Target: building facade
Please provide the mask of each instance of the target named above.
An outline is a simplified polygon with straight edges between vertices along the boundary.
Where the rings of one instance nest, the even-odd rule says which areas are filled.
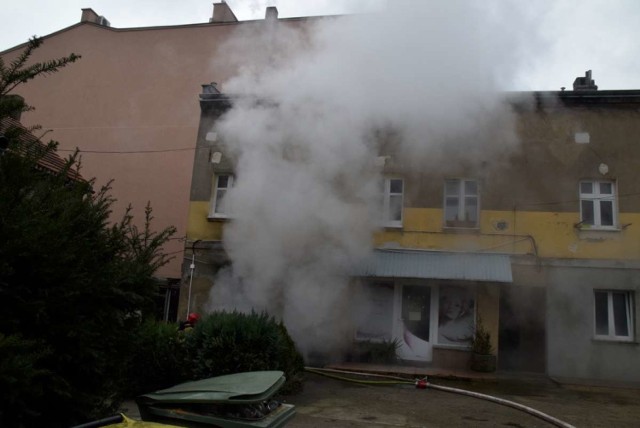
[[[382,186],[380,198],[384,224],[372,235],[371,258],[354,268],[352,305],[368,307],[369,313],[352,320],[349,336],[356,341],[400,341],[399,355],[405,360],[443,367],[467,367],[470,356],[469,343],[478,316],[490,332],[499,368],[546,373],[554,377],[640,382],[637,308],[640,301],[640,181],[637,170],[640,148],[635,142],[640,126],[640,91],[598,91],[589,75],[577,80],[572,91],[507,95],[515,113],[519,149],[470,158],[452,150],[438,168],[407,169],[391,148],[380,152]],[[57,74],[22,85],[19,94],[38,109],[22,118],[24,125],[41,124],[64,150],[82,149],[82,176],[103,185],[112,180],[116,217],[131,203],[139,220],[148,201],[152,204],[157,228],[175,225],[179,234],[165,249],[176,258],[157,274],[166,279],[163,316],[168,320],[204,308],[217,271],[232,264],[224,249],[224,229],[230,216],[222,201],[233,188],[234,162],[219,144],[215,130],[216,120],[233,102],[211,85],[200,86],[214,77],[222,85],[242,66],[220,50],[238,31],[258,37],[270,18],[280,25],[303,30],[314,18],[278,19],[274,9],[269,9],[266,20],[238,22],[227,4],[218,3],[207,23],[164,27],[118,29],[90,9],[83,10],[81,22],[45,37],[45,43],[34,55],[35,62],[75,53],[83,59]],[[20,54],[22,45],[0,53],[6,61]]]
[[[640,213],[640,149],[634,141],[640,130],[640,91],[599,91],[594,87],[581,88],[578,83],[572,91],[506,94],[506,98],[514,114],[518,149],[473,158],[451,151],[445,168],[410,169],[397,160],[392,149],[380,153],[383,184],[380,209],[385,222],[372,237],[371,256],[353,270],[351,306],[368,308],[353,319],[349,334],[353,341],[397,341],[400,359],[445,368],[468,368],[471,356],[471,341],[478,318],[489,331],[500,370],[544,373],[559,379],[584,379],[593,381],[640,382],[640,355],[638,309],[640,294]],[[190,293],[181,302],[181,311],[203,308],[220,267],[233,266],[224,250],[224,227],[232,216],[222,201],[233,190],[234,162],[218,139],[214,123],[234,102],[212,86],[205,86],[200,98],[201,119],[197,145],[209,154],[195,158],[187,233],[185,277],[189,277]]]

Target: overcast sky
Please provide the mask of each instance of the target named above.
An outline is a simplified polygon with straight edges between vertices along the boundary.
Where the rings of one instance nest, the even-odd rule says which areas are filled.
[[[574,78],[591,68],[599,89],[640,89],[640,0],[481,0],[499,2],[515,2],[534,10],[540,21],[539,29],[548,44],[543,47],[538,46],[526,69],[521,71],[514,90],[558,90],[562,85],[570,89]],[[212,13],[213,0],[21,0],[3,2],[2,8],[3,22],[0,34],[0,52],[24,42],[32,35],[44,36],[79,22],[82,8],[91,8],[108,19],[115,28],[186,24],[207,22]],[[239,20],[262,19],[266,5],[274,5],[278,7],[280,17],[286,17],[371,12],[393,6],[394,0],[226,0]]]

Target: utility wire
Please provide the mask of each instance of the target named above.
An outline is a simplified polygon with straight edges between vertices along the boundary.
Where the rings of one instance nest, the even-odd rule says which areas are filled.
[[[164,253],[164,256],[168,256],[184,252],[184,249],[183,249],[169,253]]]
[[[156,153],[170,152],[187,151],[206,149],[208,149],[211,147],[202,146],[204,147],[195,147],[179,148],[171,149],[149,150],[127,151],[105,151],[89,150],[77,149],[78,153],[106,154],[133,154]],[[57,149],[57,151],[64,152],[76,152],[76,149]]]
[[[196,129],[198,125],[148,125],[146,126],[99,126],[77,127],[47,127],[47,129],[52,130],[81,130],[96,129],[100,130],[111,129],[140,129],[175,128],[191,128]]]

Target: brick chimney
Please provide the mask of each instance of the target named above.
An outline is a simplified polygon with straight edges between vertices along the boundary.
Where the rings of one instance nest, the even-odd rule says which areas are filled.
[[[238,21],[235,15],[227,3],[223,0],[219,3],[213,3],[213,14],[209,21],[211,23],[237,22]]]
[[[111,26],[109,21],[103,16],[98,15],[93,9],[89,8],[82,8],[81,22],[91,22],[100,25],[104,26],[109,27]]]
[[[270,21],[276,21],[278,18],[278,12],[277,7],[273,6],[270,6],[266,8],[265,16],[265,20]]]
[[[585,72],[585,77],[577,77],[573,84],[573,91],[594,91],[598,89],[598,87],[595,82],[592,78],[592,72],[593,71],[589,70]]]
[[[205,95],[212,94],[217,95],[221,93],[217,86],[217,82],[213,82],[206,84],[202,84],[202,94]]]

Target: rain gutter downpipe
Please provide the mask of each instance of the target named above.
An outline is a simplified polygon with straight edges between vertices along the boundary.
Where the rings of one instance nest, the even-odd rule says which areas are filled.
[[[187,319],[191,311],[190,310],[191,297],[192,289],[192,284],[193,276],[195,268],[195,247],[197,243],[201,241],[199,238],[198,240],[194,241],[192,245],[192,258],[190,266],[190,275],[188,293],[187,309],[185,319]]]

